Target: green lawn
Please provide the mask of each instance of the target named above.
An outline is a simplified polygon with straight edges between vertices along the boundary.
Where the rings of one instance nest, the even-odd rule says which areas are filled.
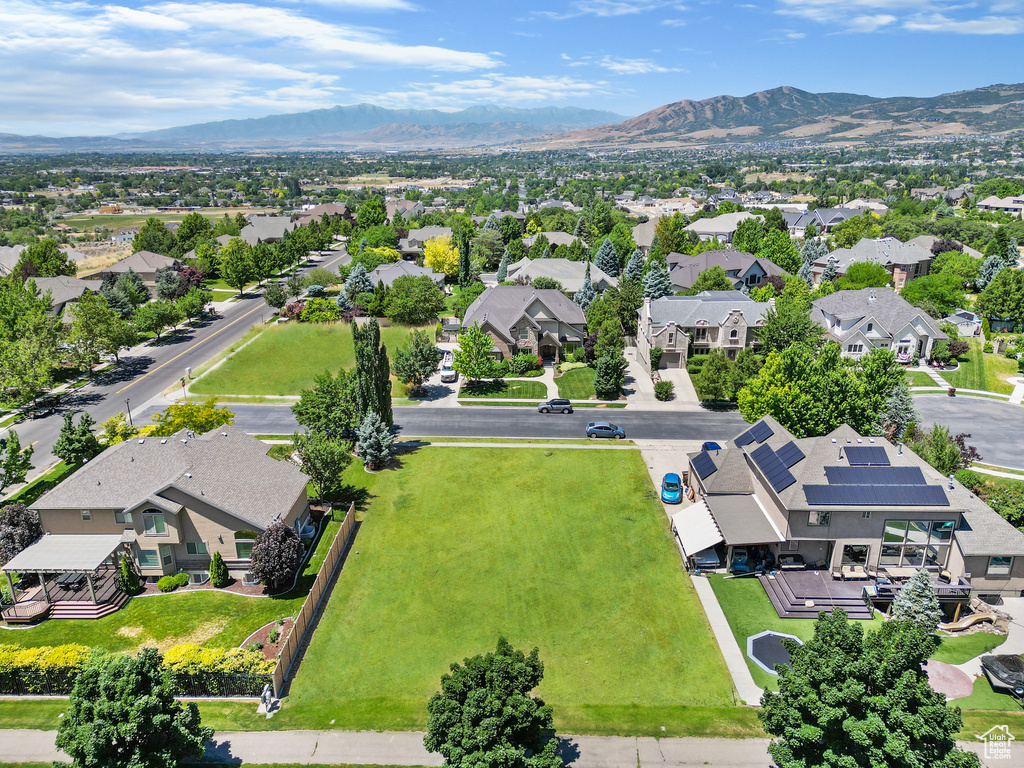
[[[916,386],[929,387],[936,387],[940,386],[926,373],[922,371],[908,371],[908,385],[912,387]]]
[[[36,478],[8,500],[8,503],[21,503],[29,506],[45,493],[53,488],[74,472],[75,468],[61,461],[48,472]]]
[[[967,355],[961,359],[958,370],[939,374],[953,387],[968,389],[975,389],[1006,394],[1010,394],[1014,387],[1006,381],[1006,377],[1017,375],[1017,361],[1009,359],[1001,355],[983,352],[981,343],[977,340],[970,340],[971,349]]]
[[[315,376],[327,370],[334,374],[341,368],[351,369],[354,365],[354,357],[351,325],[347,323],[313,324],[290,323],[268,326],[247,346],[239,351],[217,368],[205,374],[191,385],[191,392],[200,395],[298,395],[302,389],[313,385]],[[406,343],[413,329],[400,326],[381,328],[381,336],[390,353]],[[403,393],[399,384],[394,389],[396,395]]]
[[[998,635],[985,632],[980,632],[972,634],[957,636],[946,636],[940,635],[942,643],[938,650],[933,654],[932,658],[938,661],[956,665],[961,664],[979,655],[990,652],[1007,640],[1005,635]]]
[[[750,711],[736,706],[730,677],[679,558],[639,453],[627,451],[517,450],[514,473],[495,470],[509,466],[507,450],[480,448],[430,448],[401,456],[401,468],[369,475],[355,463],[345,474],[350,483],[365,488],[370,498],[351,554],[274,727],[405,730],[425,727],[426,704],[451,662],[492,649],[501,633],[520,648],[539,647],[547,675],[538,693],[553,706],[558,729],[581,733],[609,733],[753,735],[759,731]],[[244,728],[257,718],[244,713],[235,725]]]
[[[459,397],[470,398],[499,398],[545,400],[547,396],[547,388],[544,383],[535,381],[501,380],[496,380],[463,386],[459,393]]]
[[[951,702],[963,710],[985,710],[1003,712],[1015,712],[1021,715],[1021,705],[1009,694],[994,691],[987,679],[984,675],[975,680],[973,693],[967,697]],[[983,733],[984,729],[976,732]],[[965,712],[965,717],[969,713]]]
[[[555,379],[560,397],[576,400],[586,400],[596,397],[594,386],[595,369],[588,367],[570,370]]]

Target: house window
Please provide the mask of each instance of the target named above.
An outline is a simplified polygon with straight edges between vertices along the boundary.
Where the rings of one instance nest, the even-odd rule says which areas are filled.
[[[872,323],[868,323],[866,329],[867,332],[872,332],[873,328],[873,324]]]
[[[859,353],[863,352],[864,348],[864,344],[849,344],[846,350],[850,353]]]
[[[826,526],[830,525],[830,511],[810,511],[809,513],[808,526]]]
[[[996,556],[990,557],[986,576],[1009,576],[1012,562],[1012,558],[1005,556]]]
[[[667,342],[668,346],[674,346],[675,340],[675,333],[670,331],[667,337]]]
[[[90,510],[81,510],[81,516],[83,521],[91,521],[91,514]]]
[[[168,545],[160,545],[160,556],[162,565],[167,566],[171,565],[173,560],[171,547]]]
[[[159,553],[155,550],[150,550],[140,549],[138,553],[138,560],[140,567],[149,568],[159,567]]]
[[[132,525],[133,522],[131,512],[115,511],[114,514],[116,524],[123,525]]]
[[[879,565],[886,566],[920,566],[924,565],[945,566],[949,553],[954,525],[954,521],[900,520],[889,520],[885,522]]]
[[[695,341],[703,342],[707,340],[707,333],[708,329],[703,327],[695,329]]]
[[[871,511],[869,510],[863,510],[861,515],[862,519],[870,519],[871,515]]]
[[[208,551],[205,542],[186,542],[186,551],[188,555],[207,555]]]
[[[163,514],[143,514],[145,535],[167,535],[166,526]]]
[[[734,341],[738,339],[738,329],[734,329],[730,331],[730,335],[729,339]]]
[[[251,540],[247,541],[235,541],[236,555],[237,559],[244,560],[250,559],[253,547],[255,542]]]
[[[519,340],[529,340],[529,328],[525,327],[519,331]]]

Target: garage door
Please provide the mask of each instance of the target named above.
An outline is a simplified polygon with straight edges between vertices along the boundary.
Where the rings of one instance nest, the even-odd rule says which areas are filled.
[[[676,368],[680,367],[681,359],[681,354],[678,352],[671,353],[667,352],[663,354],[660,367],[665,368]]]

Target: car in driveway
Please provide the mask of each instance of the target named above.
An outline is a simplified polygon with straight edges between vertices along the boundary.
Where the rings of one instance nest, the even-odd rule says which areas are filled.
[[[621,439],[625,438],[625,433],[622,428],[607,422],[592,422],[587,425],[586,430],[586,436],[589,438],[596,438],[600,437],[609,438]]]
[[[704,452],[718,451],[722,450],[721,446],[716,442],[711,441],[707,441],[702,444],[701,450]]]
[[[673,504],[681,503],[682,497],[682,483],[679,475],[675,473],[668,473],[664,475],[661,486],[661,498],[664,503]]]
[[[442,383],[453,383],[458,381],[459,375],[452,367],[454,358],[452,352],[446,351],[443,356],[441,364],[441,370],[440,379]]]
[[[540,413],[547,413],[551,412],[560,413],[573,413],[573,408],[570,400],[562,398],[554,398],[538,404],[537,408]]]

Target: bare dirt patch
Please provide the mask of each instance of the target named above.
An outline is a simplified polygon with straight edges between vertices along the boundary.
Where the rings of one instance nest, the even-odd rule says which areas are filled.
[[[187,643],[200,645],[219,634],[227,625],[228,619],[218,619],[205,622],[199,625],[186,635],[165,638],[158,642],[152,639],[148,639],[143,643],[143,647],[152,647],[163,652],[176,645]]]
[[[140,636],[144,630],[143,627],[137,626],[126,626],[118,629],[116,633],[119,636],[130,638],[135,638]]]

